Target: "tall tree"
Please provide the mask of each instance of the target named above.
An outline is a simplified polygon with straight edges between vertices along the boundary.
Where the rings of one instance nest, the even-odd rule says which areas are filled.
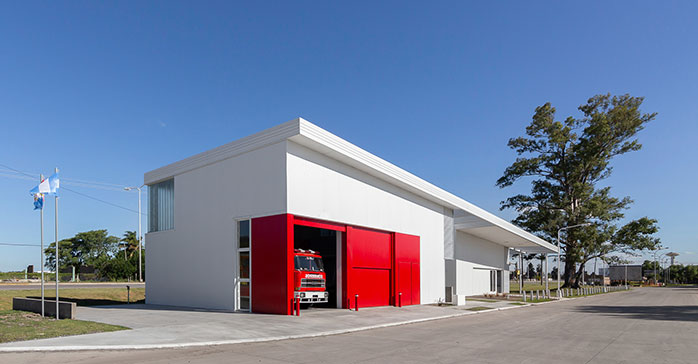
[[[124,251],[124,256],[125,260],[130,259],[134,253],[138,251],[139,245],[137,235],[135,231],[126,231],[123,236],[123,237],[120,241],[119,247]]]
[[[620,227],[616,225],[624,216],[623,212],[633,201],[628,197],[621,198],[611,197],[609,186],[599,186],[600,182],[609,177],[612,171],[611,162],[614,157],[642,148],[635,136],[657,115],[639,111],[644,98],[626,95],[616,96],[606,95],[596,95],[579,107],[583,117],[577,118],[571,116],[562,121],[555,121],[555,109],[549,102],[536,108],[531,124],[526,129],[526,136],[510,139],[508,145],[520,156],[506,170],[496,184],[501,188],[505,188],[524,178],[532,178],[531,193],[512,196],[501,203],[501,209],[514,208],[520,213],[513,222],[549,241],[556,240],[559,228],[591,222],[590,226],[564,231],[562,245],[565,262],[564,274],[565,286],[578,287],[584,263],[592,259],[619,252],[632,253],[644,249],[658,249],[660,242],[653,235],[658,229],[656,220],[645,217],[631,221]]]
[[[78,272],[81,266],[97,264],[98,260],[113,256],[117,249],[119,238],[107,235],[107,230],[93,230],[79,233],[72,238],[59,241],[59,263],[61,267],[73,266]],[[47,261],[46,266],[48,268],[55,267],[55,243],[51,243],[45,251]]]

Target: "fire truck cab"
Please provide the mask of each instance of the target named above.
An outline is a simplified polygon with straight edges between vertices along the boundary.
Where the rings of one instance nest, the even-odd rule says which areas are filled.
[[[326,289],[326,276],[321,256],[316,252],[312,250],[295,249],[294,256],[294,297],[302,303],[324,303],[328,302],[328,293]]]

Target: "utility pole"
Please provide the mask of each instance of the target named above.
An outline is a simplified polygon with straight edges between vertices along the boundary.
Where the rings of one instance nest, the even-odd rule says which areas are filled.
[[[43,205],[40,210],[41,240],[40,245],[41,243],[41,307],[41,316],[45,318],[45,304],[44,273],[44,230],[43,226],[44,224]],[[44,176],[42,173],[40,176],[40,184],[44,180]]]
[[[141,208],[141,192],[143,185],[139,187],[125,187],[124,190],[129,191],[134,190],[134,189],[138,191],[138,238],[137,236],[138,244],[138,253],[139,257],[138,272],[138,277],[140,282],[143,282],[142,273],[142,237],[141,228],[142,230],[141,221],[141,215],[142,217]]]
[[[59,320],[59,253],[58,230],[58,193],[56,192],[54,196],[55,198],[55,271],[56,269],[55,276],[56,284],[55,288],[56,310],[56,320]],[[54,174],[58,174],[59,170],[55,167]]]

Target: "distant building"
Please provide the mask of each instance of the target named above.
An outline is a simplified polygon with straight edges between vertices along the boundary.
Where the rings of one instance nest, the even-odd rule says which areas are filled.
[[[626,280],[629,282],[639,282],[643,281],[642,265],[615,265],[609,267],[609,277],[611,282],[623,282]]]

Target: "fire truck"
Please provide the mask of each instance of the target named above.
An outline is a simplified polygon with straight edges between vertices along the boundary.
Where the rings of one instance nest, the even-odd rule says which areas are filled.
[[[326,275],[324,269],[322,258],[318,253],[312,250],[295,249],[294,260],[294,297],[302,303],[324,303],[328,302],[328,293],[326,290]]]

